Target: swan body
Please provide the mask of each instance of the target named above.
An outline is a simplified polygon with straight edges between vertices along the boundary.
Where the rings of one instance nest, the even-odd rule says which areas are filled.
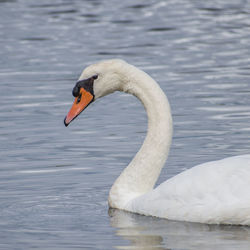
[[[170,106],[166,96],[159,86],[149,75],[135,67],[121,60],[115,59],[92,64],[83,71],[73,91],[75,101],[65,120],[66,126],[92,102],[97,99],[116,91],[122,91],[136,96],[144,105],[148,118],[148,131],[142,146],[131,162],[123,171],[114,183],[110,191],[108,201],[110,207],[146,215],[175,220],[215,224],[227,224],[250,225],[250,155],[245,155],[227,158],[222,160],[205,163],[194,167],[179,174],[163,183],[154,189],[155,184],[166,161],[171,143],[172,135],[172,119]]]
[[[250,225],[250,196],[249,191],[250,186],[249,182],[250,174],[250,154],[226,158],[221,160],[209,162],[196,166],[177,175],[161,184],[156,188],[149,192],[128,202],[126,209],[127,210],[146,215],[150,215],[175,220],[179,220],[212,224],[227,224]]]

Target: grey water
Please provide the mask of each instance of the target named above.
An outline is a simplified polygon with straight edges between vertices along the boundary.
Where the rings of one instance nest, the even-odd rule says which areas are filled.
[[[159,0],[142,1],[138,0],[119,1],[83,0],[0,0],[0,249],[174,249],[178,250],[209,249],[250,249],[250,227],[209,225],[164,220],[108,209],[107,199],[109,189],[124,167],[128,164],[143,142],[147,128],[147,119],[143,107],[134,97],[119,92],[106,97],[89,106],[68,128],[64,127],[63,120],[73,101],[71,91],[83,68],[96,61],[113,58],[121,58],[149,73],[160,85],[168,97],[171,104],[174,124],[174,133],[171,151],[165,167],[157,184],[197,164],[230,156],[250,153],[250,0],[213,0],[209,1]]]

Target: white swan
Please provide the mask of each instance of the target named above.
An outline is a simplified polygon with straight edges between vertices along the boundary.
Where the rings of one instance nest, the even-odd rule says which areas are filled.
[[[77,116],[93,101],[115,91],[122,91],[134,95],[141,101],[145,108],[148,116],[148,130],[147,135],[142,146],[131,162],[116,180],[109,193],[109,206],[115,208],[141,214],[176,220],[205,223],[250,225],[250,155],[245,155],[227,158],[222,160],[201,164],[179,174],[153,189],[168,155],[172,136],[172,120],[170,107],[167,98],[159,86],[149,75],[124,61],[115,59],[97,63],[86,68],[81,75],[73,90],[73,95],[76,97],[72,107],[64,121],[66,126]]]

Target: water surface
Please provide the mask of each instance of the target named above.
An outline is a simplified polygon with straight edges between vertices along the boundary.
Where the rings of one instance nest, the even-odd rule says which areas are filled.
[[[180,172],[202,162],[250,152],[249,136],[250,112],[250,57],[250,1],[211,1],[207,2],[174,0],[170,1],[103,1],[57,0],[53,1],[15,0],[0,1],[0,162],[0,249],[7,249],[181,249],[250,249],[250,227],[214,226],[170,221],[127,213],[115,210],[108,211],[107,198],[109,189],[123,168],[128,164],[143,141],[147,127],[146,115],[140,103],[133,97],[119,93],[106,97],[92,105],[66,129],[63,124],[63,120],[73,101],[71,91],[83,68],[92,62],[113,58],[121,58],[144,70],[154,77],[168,96],[172,109],[174,124],[174,138],[169,158],[159,180],[158,184]]]

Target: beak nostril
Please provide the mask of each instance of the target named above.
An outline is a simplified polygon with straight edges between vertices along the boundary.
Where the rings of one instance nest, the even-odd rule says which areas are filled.
[[[77,99],[76,105],[77,104],[81,101],[82,94],[80,94]]]

